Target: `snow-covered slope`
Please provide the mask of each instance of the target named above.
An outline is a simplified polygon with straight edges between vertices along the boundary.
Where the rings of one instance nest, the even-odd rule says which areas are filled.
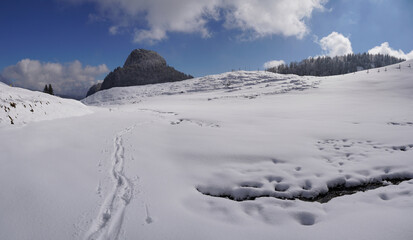
[[[214,92],[214,99],[221,98],[241,97],[250,98],[254,98],[260,95],[267,95],[283,93],[295,90],[303,90],[316,87],[319,83],[319,79],[314,77],[301,77],[294,75],[284,75],[260,71],[238,71],[231,72],[192,79],[183,81],[160,84],[147,85],[143,86],[127,87],[115,88],[98,92],[81,101],[89,105],[110,105],[138,103],[147,98],[162,95],[172,95],[188,93]]]
[[[9,124],[19,125],[35,121],[48,120],[59,118],[62,118],[74,116],[80,116],[91,112],[88,107],[75,100],[64,99],[39,92],[31,91],[25,89],[7,86],[7,85],[0,82],[0,125],[11,125]]]
[[[82,102],[100,107],[94,108],[94,113],[80,117],[33,123],[21,128],[0,128],[0,213],[0,239],[250,239],[413,239],[413,179],[413,69],[409,68],[411,61],[402,63],[399,70],[395,66],[332,77],[310,77],[286,76],[262,72],[233,72],[175,83],[112,89],[95,94]]]

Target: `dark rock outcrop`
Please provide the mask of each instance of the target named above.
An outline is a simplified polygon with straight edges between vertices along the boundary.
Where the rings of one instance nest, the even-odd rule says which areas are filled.
[[[90,87],[88,91],[86,96],[89,96],[97,92],[101,89],[102,83],[101,81],[100,83],[98,83]]]
[[[153,51],[142,49],[134,49],[125,62],[123,67],[118,67],[107,75],[104,80],[99,89],[95,84],[90,90],[89,88],[88,96],[96,92],[92,88],[98,91],[112,88],[113,87],[121,87],[142,85],[159,83],[172,82],[193,78],[192,76],[178,71],[172,67],[168,66],[165,59],[157,53]]]
[[[129,67],[138,66],[142,68],[148,69],[152,67],[156,67],[158,66],[163,67],[167,66],[166,61],[166,60],[157,53],[154,51],[147,50],[143,49],[134,49],[130,54],[125,62],[123,67],[125,68]]]

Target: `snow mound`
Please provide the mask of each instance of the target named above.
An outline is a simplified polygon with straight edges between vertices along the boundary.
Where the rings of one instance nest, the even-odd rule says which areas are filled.
[[[76,100],[64,99],[39,92],[8,86],[2,83],[0,85],[0,125],[22,125],[31,122],[76,116],[79,116],[91,113],[88,107]]]
[[[83,103],[89,105],[106,105],[129,104],[139,103],[145,98],[162,95],[171,95],[188,93],[215,92],[216,97],[212,97],[210,100],[221,98],[236,98],[240,97],[249,98],[254,98],[260,95],[268,95],[284,93],[294,90],[303,90],[317,87],[320,78],[308,76],[301,77],[296,75],[284,75],[260,71],[236,71],[202,77],[176,82],[140,86],[126,87],[121,87],[100,91],[82,100]]]

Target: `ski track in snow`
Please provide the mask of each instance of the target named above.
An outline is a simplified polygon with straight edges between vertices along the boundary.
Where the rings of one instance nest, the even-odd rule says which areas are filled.
[[[111,174],[114,182],[114,186],[112,191],[108,193],[103,202],[98,215],[93,222],[92,226],[87,232],[85,239],[90,240],[108,240],[117,239],[119,235],[122,226],[125,210],[132,198],[133,190],[133,186],[130,180],[125,176],[123,171],[124,165],[124,154],[123,135],[133,130],[136,125],[125,129],[117,134],[114,140],[114,151],[112,155],[112,163]]]

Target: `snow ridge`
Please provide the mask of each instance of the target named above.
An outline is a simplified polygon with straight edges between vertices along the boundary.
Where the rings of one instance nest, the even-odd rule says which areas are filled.
[[[140,102],[147,98],[164,95],[171,95],[212,92],[214,97],[208,100],[234,98],[255,98],[261,95],[269,95],[280,94],[292,91],[301,91],[312,88],[316,88],[320,84],[321,78],[309,76],[283,75],[270,72],[256,71],[236,71],[213,75],[181,81],[158,84],[145,85],[141,86],[117,87],[100,91],[82,100],[84,104],[97,106],[114,105],[135,104]]]
[[[99,213],[92,226],[88,231],[85,239],[90,240],[110,240],[118,238],[122,225],[126,207],[130,202],[132,198],[133,186],[131,182],[124,174],[123,170],[125,161],[124,156],[123,135],[133,130],[134,126],[125,129],[117,134],[114,140],[114,151],[112,157],[113,164],[111,170],[112,177],[115,185],[113,189],[106,197],[100,209]]]

